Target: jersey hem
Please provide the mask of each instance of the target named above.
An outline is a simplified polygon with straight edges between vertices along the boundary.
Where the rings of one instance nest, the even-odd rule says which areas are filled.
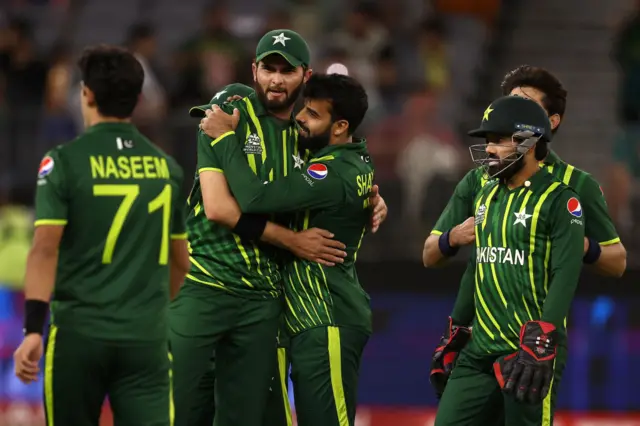
[[[363,333],[368,336],[372,336],[372,331],[367,329],[363,327],[351,325],[344,325],[333,323],[329,323],[325,324],[321,324],[310,327],[308,327],[296,332],[293,331],[287,326],[289,337],[290,339],[298,335],[316,328],[325,327],[330,327],[345,328],[355,330]]]
[[[601,242],[599,242],[599,245],[603,246],[607,246],[616,244],[621,242],[620,238],[618,237],[615,238],[607,241]]]
[[[211,171],[216,172],[223,173],[223,170],[219,168],[207,167],[203,167],[198,170],[198,174],[203,173],[201,172]]]
[[[67,224],[69,222],[65,219],[41,219],[35,221],[34,224],[35,227],[47,225],[55,225],[62,226]]]

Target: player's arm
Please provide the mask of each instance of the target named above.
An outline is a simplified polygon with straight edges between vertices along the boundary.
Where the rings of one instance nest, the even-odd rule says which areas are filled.
[[[220,141],[213,146],[220,159],[225,176],[233,194],[243,213],[261,213],[286,212],[327,207],[342,203],[346,196],[342,181],[337,171],[331,168],[331,162],[315,162],[311,160],[309,170],[315,167],[317,171],[302,171],[296,172],[272,182],[263,183],[252,171],[238,144],[230,138]]]
[[[441,266],[447,258],[454,256],[460,247],[473,241],[474,236],[473,203],[474,192],[478,184],[477,170],[473,169],[458,183],[452,196],[426,241],[423,250],[423,263],[426,268]]]
[[[460,326],[469,326],[473,320],[475,313],[475,302],[474,298],[475,284],[475,272],[476,264],[475,253],[473,253],[468,262],[464,273],[461,279],[460,285],[451,315],[454,324]]]
[[[599,185],[592,177],[588,175],[581,192],[581,200],[586,221],[585,251],[584,262],[593,265],[597,271],[606,276],[621,277],[626,269],[627,252],[618,235],[612,220],[611,220],[605,200]]]
[[[190,268],[186,227],[185,208],[186,204],[182,195],[183,172],[178,165],[172,162],[172,166],[171,173],[174,186],[173,188],[174,194],[173,200],[171,228],[170,263],[170,297],[172,301],[177,295],[186,275]]]
[[[64,169],[58,153],[54,151],[45,157],[43,162],[49,162],[50,166],[44,175],[42,165],[36,192],[35,211],[36,218],[34,235],[31,248],[28,256],[25,277],[25,334],[42,334],[49,308],[49,302],[54,289],[59,247],[67,223],[68,199]]]
[[[572,191],[567,190],[559,194],[550,210],[549,224],[550,228],[550,241],[551,245],[550,268],[548,291],[542,310],[542,321],[552,324],[557,328],[562,328],[564,321],[567,316],[576,289],[583,264],[584,238],[585,231],[584,218],[576,218],[569,212],[568,203],[571,198],[577,198]]]

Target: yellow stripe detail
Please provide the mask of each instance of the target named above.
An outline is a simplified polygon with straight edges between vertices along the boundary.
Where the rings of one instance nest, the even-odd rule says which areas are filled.
[[[288,138],[287,131],[286,129],[282,131],[282,141],[283,163],[283,175],[286,177],[288,174],[288,159],[287,146]],[[291,132],[291,128],[289,128],[289,135]]]
[[[553,165],[549,165],[548,167],[547,165],[547,170],[551,175],[553,172],[554,167]]]
[[[550,384],[549,391],[548,395],[544,398],[542,406],[542,421],[541,426],[551,426],[551,418],[552,414],[551,409],[551,402],[555,377],[555,365],[556,361],[554,358],[553,369],[554,373]]]
[[[170,426],[173,426],[175,422],[175,408],[174,404],[173,383],[173,369],[172,371],[173,358],[171,353],[168,353],[168,357],[170,365],[169,368],[169,414]]]
[[[219,168],[207,167],[203,167],[198,170],[198,174],[202,173],[203,172],[211,171],[216,172],[223,173],[223,170]]]
[[[479,314],[478,304],[476,302],[476,317],[481,327],[487,334],[492,340],[495,340],[495,336],[493,333],[482,320]],[[476,265],[477,273],[473,275],[475,275],[475,282],[476,290],[475,294],[477,299],[481,298],[478,276],[481,270],[481,265]],[[486,305],[484,305],[484,301],[481,301],[482,305],[486,312]]]
[[[340,332],[338,328],[329,326],[327,327],[328,339],[328,345],[330,372],[334,400],[335,402],[339,426],[349,426],[349,422],[345,397],[342,380]]]
[[[546,245],[545,255],[544,260],[544,283],[543,288],[544,286],[545,298],[548,291],[548,269],[550,257],[551,249],[551,242],[549,238],[547,238]]]
[[[311,163],[323,161],[330,161],[335,159],[336,158],[332,155],[326,155],[328,156],[324,156],[317,158],[311,159],[309,162]]]
[[[171,234],[170,238],[176,240],[186,240],[188,237],[187,233],[183,233],[181,234]]]
[[[572,174],[574,170],[574,166],[570,165],[567,165],[562,181],[565,185],[569,185],[571,177]]]
[[[283,401],[286,418],[286,426],[292,426],[292,422],[291,409],[289,401],[287,389],[288,385],[287,380],[287,371],[286,352],[286,348],[278,348],[277,350],[278,358],[279,376],[281,387]]]
[[[328,284],[327,278],[322,265],[320,264],[316,264],[319,269],[321,273],[325,289],[326,289],[326,294],[328,294],[330,298],[331,302],[330,302],[333,307],[333,302],[330,290]],[[330,322],[334,322],[330,311],[326,311],[329,317]]]
[[[303,323],[299,317],[297,315],[287,295],[285,293],[285,301],[289,309],[289,311],[300,324],[302,324]],[[294,328],[290,323],[289,325],[294,333],[299,331],[299,329],[295,328]],[[290,275],[288,278],[290,283],[291,282],[292,282]]]
[[[251,269],[251,263],[246,251],[241,241],[241,239],[238,235],[234,234],[233,233],[234,240],[235,240],[241,254],[241,255],[245,261],[246,264],[248,269]]]
[[[200,202],[199,204],[198,202],[194,208],[194,216],[198,216],[200,213],[202,209]]]
[[[54,225],[58,226],[62,226],[67,225],[68,221],[64,219],[42,219],[34,221],[34,225],[35,227],[39,226]]]
[[[508,220],[508,216],[515,193],[512,193],[509,197],[507,205],[505,211],[503,219],[502,228],[502,241],[503,247],[507,248],[506,235],[506,225]]]
[[[618,237],[615,238],[604,242],[600,242],[599,245],[604,246],[606,246],[616,244],[621,242],[620,238]]]
[[[266,147],[264,141],[264,136],[262,128],[259,120],[255,113],[253,106],[248,98],[243,98],[247,106],[247,111],[255,127],[259,137],[262,150],[262,156],[261,154],[262,164],[266,161],[267,156],[267,152]]]
[[[56,326],[52,324],[50,328],[49,333],[45,358],[44,387],[47,422],[47,426],[54,426],[54,403],[53,382],[54,358],[57,332],[58,330]]]
[[[243,277],[242,276],[241,280],[250,287],[253,288],[254,288],[253,284],[245,278]]]
[[[434,229],[434,230],[431,231],[432,236],[433,235],[435,235],[439,236],[443,234],[443,232]]]
[[[297,279],[300,285],[300,289],[304,291],[308,296],[307,290],[306,290],[298,268],[298,261],[294,261],[294,268],[296,273]],[[313,310],[318,320],[317,324],[314,320],[314,325],[318,325],[322,323],[322,321],[313,303],[311,303],[312,310]],[[309,318],[311,318],[310,312],[302,301],[299,295],[300,302],[303,307]],[[313,288],[310,282],[309,285],[313,294]],[[293,283],[290,277],[291,286],[293,286]],[[311,297],[307,297],[307,301],[311,299]]]
[[[190,255],[189,259],[192,264],[198,268],[201,272],[209,277],[214,278],[214,276],[209,272],[201,265],[200,265],[198,261],[197,261],[191,256]]]
[[[316,284],[316,288],[318,291],[318,296],[319,300],[323,303],[325,311],[328,315],[329,310],[320,288],[319,282],[315,279]],[[310,267],[308,264],[306,267],[306,273],[309,284],[309,286],[313,289],[314,280],[312,280],[311,275]],[[319,315],[319,319],[321,323],[322,321]]]
[[[256,165],[255,156],[254,154],[246,154],[249,165],[253,172],[253,173],[257,175],[257,169]],[[251,134],[250,128],[247,125],[247,129],[245,137],[245,145],[247,140]]]
[[[500,298],[505,308],[507,308],[507,302],[505,298],[500,285],[499,284],[494,263],[491,263],[490,266],[491,271],[494,282]],[[489,247],[493,247],[492,244],[492,239],[491,235],[489,235],[488,240]]]
[[[356,262],[358,253],[361,247],[362,242],[366,232],[366,225],[363,229],[354,254],[354,262]]]
[[[226,288],[223,284],[210,282],[199,279],[190,274],[187,274],[186,277],[187,278],[195,282],[213,287],[219,288],[227,291],[231,291],[230,290]]]
[[[303,230],[307,230],[309,225],[310,215],[310,210],[306,210],[304,214],[305,214],[303,224]]]
[[[212,141],[210,145],[213,147],[214,146],[222,140],[228,136],[233,135],[235,135],[235,131],[228,131]]]
[[[549,186],[549,187],[542,195],[534,208],[531,226],[530,240],[528,264],[529,264],[529,277],[534,301],[540,317],[542,316],[541,308],[537,296],[535,285],[535,280],[533,268],[533,255],[535,247],[537,226],[542,206],[548,197],[560,184],[560,182],[555,182]]]
[[[499,187],[499,185],[495,185],[495,186],[491,191],[488,196],[485,200],[485,206],[486,208],[482,226],[483,231],[485,227],[487,222],[487,218],[490,218],[489,214],[491,203],[493,199],[495,193]]]

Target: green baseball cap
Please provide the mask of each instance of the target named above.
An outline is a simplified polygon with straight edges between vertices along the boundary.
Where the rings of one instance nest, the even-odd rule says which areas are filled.
[[[532,100],[521,97],[513,96],[504,96],[494,101],[485,109],[481,123],[479,128],[468,133],[470,136],[484,138],[487,134],[510,135],[520,131],[531,131],[535,134],[540,136],[542,140],[551,141],[552,139],[551,124],[546,112],[542,107]]]
[[[251,87],[238,83],[234,83],[224,87],[224,88],[214,95],[208,104],[190,108],[189,115],[193,117],[201,118],[205,116],[205,111],[215,105],[220,105],[226,102],[227,98],[237,95],[244,97],[246,97],[254,93],[254,91]]]
[[[295,67],[300,66],[308,66],[310,63],[310,52],[307,44],[303,37],[296,32],[288,29],[277,29],[266,33],[260,40],[256,48],[256,62],[259,62],[269,55],[274,54],[279,54],[290,64]]]

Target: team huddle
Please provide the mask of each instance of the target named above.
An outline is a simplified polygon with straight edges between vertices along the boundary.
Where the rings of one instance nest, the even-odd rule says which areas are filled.
[[[299,426],[355,426],[360,359],[372,333],[370,299],[359,282],[355,265],[365,234],[376,232],[387,216],[387,207],[374,182],[375,168],[364,139],[354,135],[368,111],[368,98],[361,84],[352,76],[312,73],[308,44],[298,33],[284,28],[267,33],[259,40],[253,64],[254,89],[237,83],[225,87],[205,105],[193,107],[188,114],[201,120],[197,126],[197,169],[190,195],[182,197],[183,172],[179,165],[130,124],[145,76],[139,63],[127,50],[111,46],[88,47],[78,63],[82,76],[82,106],[86,129],[80,137],[45,154],[38,171],[35,232],[25,280],[25,338],[14,355],[16,375],[26,384],[37,380],[44,356],[44,396],[47,424],[98,426],[103,401],[108,397],[116,426],[285,426],[293,424],[288,394],[293,392]],[[567,357],[565,322],[584,262],[610,275],[622,275],[627,256],[609,217],[599,186],[590,175],[562,161],[548,148],[564,114],[566,92],[554,76],[540,68],[520,67],[506,77],[502,96],[485,108],[479,128],[469,134],[485,141],[470,148],[476,167],[463,178],[424,246],[423,259],[427,268],[454,256],[461,246],[475,244],[448,326],[433,356],[430,378],[439,400],[436,426],[548,425],[553,423],[554,400]],[[294,389],[288,389],[289,371]]]

